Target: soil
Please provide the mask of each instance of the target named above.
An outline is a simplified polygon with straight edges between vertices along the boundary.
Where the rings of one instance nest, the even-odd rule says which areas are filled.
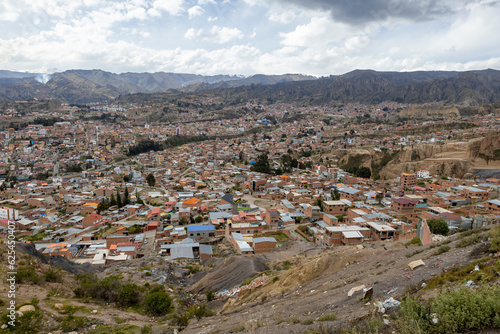
[[[199,321],[193,320],[181,333],[246,333],[302,333],[307,330],[319,330],[319,327],[327,325],[332,329],[344,328],[351,322],[365,317],[374,310],[373,302],[385,300],[392,297],[399,301],[409,291],[419,290],[423,282],[455,266],[465,265],[473,260],[468,254],[474,246],[463,248],[454,248],[455,242],[449,243],[451,250],[439,255],[435,254],[438,247],[412,245],[407,248],[400,242],[376,242],[364,245],[363,250],[353,246],[325,249],[319,254],[297,254],[289,259],[292,264],[292,269],[279,272],[275,278],[271,277],[261,286],[245,292],[234,298],[228,299],[217,316],[203,319]],[[362,292],[354,294],[351,298],[347,294],[350,289],[361,285],[373,288],[373,300],[367,304],[361,300]],[[322,322],[316,321],[321,315],[333,313],[341,320]],[[426,265],[411,270],[407,263],[421,259]],[[417,250],[423,250],[421,253],[409,256]],[[456,240],[453,235],[450,240]]]

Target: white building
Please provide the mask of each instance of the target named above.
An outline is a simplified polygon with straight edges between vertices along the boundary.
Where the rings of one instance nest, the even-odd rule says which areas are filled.
[[[0,208],[0,219],[17,220],[19,219],[19,214],[18,210],[12,208],[2,207],[4,208]]]
[[[417,172],[417,177],[419,178],[423,178],[425,179],[430,178],[430,174],[429,171],[425,170],[421,170]]]

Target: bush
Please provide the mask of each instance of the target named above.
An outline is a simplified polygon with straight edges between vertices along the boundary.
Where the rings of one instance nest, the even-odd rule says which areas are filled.
[[[144,325],[141,329],[141,334],[152,334],[153,330],[152,332],[152,327],[149,325]]]
[[[162,291],[157,291],[155,292],[149,293],[146,297],[144,301],[144,306],[147,313],[155,316],[159,316],[167,314],[170,310],[172,306],[172,300],[170,296],[166,292]]]
[[[481,241],[483,237],[479,234],[475,234],[471,236],[466,238],[461,239],[456,245],[456,246],[460,248],[469,246],[470,245]]]
[[[431,233],[436,234],[444,235],[444,236],[448,235],[449,231],[449,228],[447,224],[444,219],[440,218],[442,219],[429,219],[428,218],[427,223],[431,232]]]
[[[500,296],[500,287],[494,287],[492,288],[485,288],[475,291],[464,288],[454,291],[450,291],[443,294],[436,298],[431,305],[431,311],[437,315],[438,321],[435,329],[437,333],[462,333],[474,331],[479,331],[489,327],[500,328],[500,299],[497,297]]]
[[[119,295],[118,304],[123,307],[127,307],[135,305],[139,303],[141,298],[140,287],[135,284],[129,283],[124,285],[123,285],[119,293]]]
[[[62,280],[60,273],[55,270],[51,267],[49,267],[49,268],[45,273],[43,277],[45,281],[50,282],[61,282]]]
[[[209,302],[215,299],[216,296],[214,291],[210,289],[209,289],[207,290],[206,290],[205,294],[208,302]]]
[[[450,246],[446,245],[442,245],[444,246],[439,247],[437,251],[433,254],[435,255],[439,255],[444,253],[450,250]]]
[[[422,246],[423,245],[420,239],[421,238],[416,237],[414,238],[410,241],[407,243],[405,244],[407,245],[411,245],[415,244],[419,246]]]

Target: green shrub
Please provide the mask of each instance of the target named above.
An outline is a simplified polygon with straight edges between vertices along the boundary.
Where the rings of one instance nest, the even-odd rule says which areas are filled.
[[[152,332],[152,327],[149,325],[144,325],[141,329],[141,334],[152,334],[153,330]]]
[[[412,239],[412,240],[405,244],[407,245],[411,245],[415,244],[419,246],[422,246],[422,242],[421,242],[420,238],[416,237]]]
[[[475,243],[476,243],[480,242],[483,238],[482,235],[478,234],[475,234],[471,236],[466,238],[462,238],[455,246],[459,248],[466,247]]]
[[[442,245],[444,246],[439,247],[434,254],[435,255],[439,255],[449,251],[451,249],[450,246],[446,245]]]
[[[120,291],[119,293],[118,304],[123,307],[126,307],[135,305],[139,303],[141,298],[140,287],[135,284],[129,283],[122,286]]]
[[[466,288],[462,288],[458,290],[446,292],[439,296],[432,302],[431,311],[437,315],[438,323],[434,326],[437,333],[462,333],[474,331],[479,331],[491,327],[496,328],[500,327],[500,297],[500,287],[485,287],[478,290],[471,290]]]
[[[167,314],[171,310],[172,304],[172,300],[170,296],[166,292],[162,291],[157,291],[151,293],[151,292],[147,295],[144,301],[144,306],[147,313],[155,316],[159,316]]]
[[[215,299],[216,295],[214,291],[210,289],[209,289],[205,291],[205,294],[208,302],[209,302]]]
[[[49,269],[45,272],[43,277],[45,281],[50,282],[62,282],[62,278],[59,272],[55,270],[51,267],[49,267]]]
[[[440,218],[441,219],[429,219],[428,218],[427,223],[431,232],[431,233],[436,234],[444,235],[444,236],[448,235],[449,231],[449,227],[444,219]]]

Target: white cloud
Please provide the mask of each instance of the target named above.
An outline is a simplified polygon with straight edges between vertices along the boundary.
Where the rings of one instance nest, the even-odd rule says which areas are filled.
[[[160,11],[164,11],[172,15],[178,15],[185,11],[184,10],[183,6],[184,2],[183,0],[154,0],[152,7],[155,10]]]
[[[203,8],[199,6],[193,6],[187,10],[189,17],[190,18],[191,18],[202,15],[204,12]]]
[[[286,24],[291,23],[297,16],[294,10],[287,10],[286,11],[278,13],[269,13],[269,20]]]
[[[213,26],[210,30],[200,29],[196,29],[192,28],[188,29],[184,36],[188,39],[197,39],[205,41],[209,41],[214,43],[223,44],[234,40],[243,38],[244,37],[241,31],[237,28],[233,28]]]
[[[207,19],[208,22],[213,22],[219,19],[217,18],[219,17],[215,17],[209,16]]]
[[[286,33],[281,33],[280,36],[284,39],[280,42],[285,45],[314,47],[327,45],[330,43],[341,40],[353,33],[353,28],[350,27],[344,24],[332,22],[330,18],[326,16],[314,17],[306,24],[297,26],[294,31]]]

